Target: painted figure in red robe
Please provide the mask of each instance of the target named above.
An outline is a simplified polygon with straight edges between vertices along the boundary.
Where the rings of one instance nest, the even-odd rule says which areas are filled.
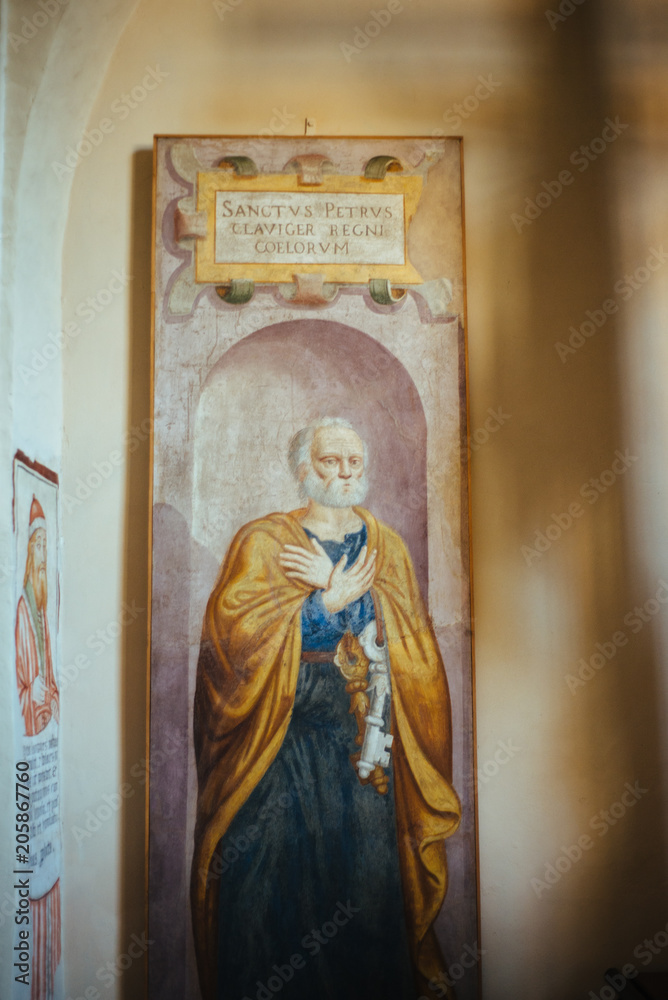
[[[30,510],[28,549],[22,594],[18,600],[15,633],[17,683],[25,737],[35,738],[53,721],[59,723],[59,694],[54,674],[51,643],[47,614],[47,554],[46,521],[42,507],[34,495]],[[57,878],[50,889],[38,898],[30,898],[33,949],[30,985],[30,1000],[50,1000],[54,995],[55,973],[61,957],[61,925],[60,882]]]
[[[47,565],[46,524],[42,507],[34,496],[31,504],[28,549],[23,590],[18,603],[15,634],[16,642],[16,667],[19,696],[26,736],[33,736],[42,731],[53,716],[58,722],[59,712],[59,697],[53,670],[51,645],[47,615]]]

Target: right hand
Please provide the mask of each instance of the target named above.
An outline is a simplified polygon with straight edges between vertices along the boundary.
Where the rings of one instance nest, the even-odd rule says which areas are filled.
[[[323,603],[327,611],[334,613],[342,610],[346,605],[359,599],[371,588],[375,574],[376,564],[376,549],[367,557],[367,547],[365,544],[355,562],[347,572],[344,568],[348,558],[344,555],[333,569],[327,589],[323,592]]]

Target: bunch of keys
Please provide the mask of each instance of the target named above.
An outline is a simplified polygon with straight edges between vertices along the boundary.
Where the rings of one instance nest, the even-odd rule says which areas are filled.
[[[356,768],[360,782],[364,784],[371,783],[379,794],[387,794],[389,782],[384,768],[389,766],[393,736],[383,731],[383,714],[386,698],[390,693],[385,644],[379,646],[376,622],[372,620],[358,638],[351,633],[346,633],[338,644],[334,661],[347,682],[345,691],[351,695],[350,712],[355,714],[358,730],[355,740],[361,751],[351,756],[351,760]],[[370,689],[372,696],[372,703],[367,693]],[[366,679],[369,672],[372,678]]]

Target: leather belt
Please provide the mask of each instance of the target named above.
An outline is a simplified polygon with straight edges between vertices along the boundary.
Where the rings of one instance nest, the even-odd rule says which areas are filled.
[[[316,650],[312,651],[302,650],[300,658],[302,662],[313,663],[328,663],[333,662],[337,651]]]

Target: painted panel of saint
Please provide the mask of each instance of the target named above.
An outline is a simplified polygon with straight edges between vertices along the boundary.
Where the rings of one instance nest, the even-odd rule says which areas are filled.
[[[149,1000],[304,1000],[322,996],[331,1000],[479,1000],[479,985],[466,426],[466,387],[460,149],[457,140],[273,138],[261,147],[244,137],[159,137],[156,142],[152,604],[149,829]],[[406,286],[395,293],[388,278],[327,271],[290,274],[290,241],[280,242],[247,277],[238,254],[230,284],[207,284],[194,262],[211,236],[211,190],[226,184],[262,228],[289,224],[265,213],[317,213],[324,203],[335,227],[347,212],[379,213],[375,199],[389,185],[413,194],[404,202]],[[373,259],[375,235],[365,231],[363,253]],[[165,745],[188,748],[163,763]],[[233,230],[247,237],[248,221]]]

